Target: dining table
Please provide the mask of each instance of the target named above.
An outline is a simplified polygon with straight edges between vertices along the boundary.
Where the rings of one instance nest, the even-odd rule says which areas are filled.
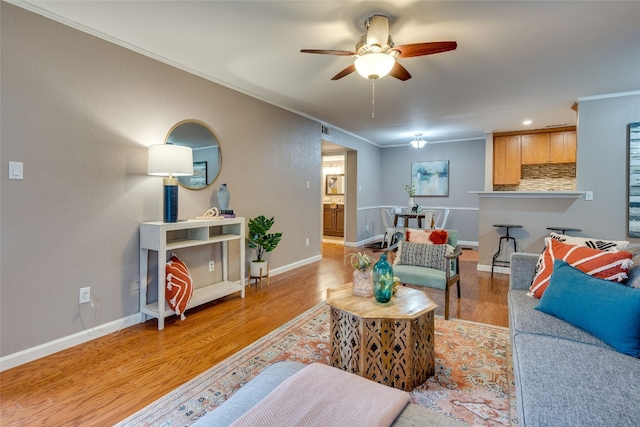
[[[423,228],[423,219],[429,212],[425,211],[417,212],[394,212],[394,227],[397,227],[399,218],[407,219],[407,225],[409,224],[409,220],[413,219],[417,219],[418,228]],[[430,216],[433,218],[433,215]]]

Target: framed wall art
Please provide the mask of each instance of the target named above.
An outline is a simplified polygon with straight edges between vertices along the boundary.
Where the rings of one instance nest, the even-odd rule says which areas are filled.
[[[629,237],[640,237],[640,122],[629,123],[629,187],[628,216],[629,224],[628,233]]]
[[[189,177],[190,187],[197,189],[205,188],[207,185],[208,170],[207,169],[207,161],[199,161],[193,163],[193,176]]]
[[[326,195],[344,195],[344,174],[339,174],[335,175],[326,175]]]
[[[411,173],[411,183],[415,186],[416,190],[415,196],[428,196],[449,197],[449,160],[435,161],[413,162]]]

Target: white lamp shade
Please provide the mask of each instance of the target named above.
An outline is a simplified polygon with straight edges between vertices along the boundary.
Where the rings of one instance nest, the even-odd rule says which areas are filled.
[[[192,149],[189,147],[171,144],[159,144],[149,146],[148,157],[148,174],[159,176],[189,176],[193,175],[193,158]]]
[[[415,138],[410,143],[414,148],[419,149],[423,147],[424,147],[427,142],[426,140],[422,139],[422,134],[416,134]]]
[[[364,77],[373,80],[381,78],[387,75],[392,69],[395,64],[395,60],[392,56],[382,53],[370,53],[357,57],[354,63],[357,72]]]

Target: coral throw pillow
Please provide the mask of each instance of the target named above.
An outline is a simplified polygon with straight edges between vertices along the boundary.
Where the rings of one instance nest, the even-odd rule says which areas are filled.
[[[443,230],[432,230],[412,229],[410,228],[406,230],[405,236],[405,240],[408,242],[426,244],[446,244],[448,239],[448,235],[447,231]]]
[[[554,260],[561,260],[589,275],[602,279],[620,282],[627,278],[627,272],[632,263],[632,254],[624,251],[603,251],[582,246],[569,245],[550,238],[545,238],[546,245],[539,268],[534,278],[528,294],[536,298],[541,298],[548,285],[553,269]]]
[[[177,315],[180,315],[183,321],[185,318],[184,312],[193,294],[193,286],[190,272],[185,263],[173,254],[166,266],[166,282],[165,297],[169,305]]]

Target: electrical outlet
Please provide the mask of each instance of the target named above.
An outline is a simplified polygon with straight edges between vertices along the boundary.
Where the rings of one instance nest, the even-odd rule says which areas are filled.
[[[365,225],[365,230],[368,231],[369,231],[370,227],[370,225],[368,224]]]
[[[134,276],[132,281],[131,284],[131,295],[134,296],[139,292],[140,288],[139,278],[138,276]]]
[[[80,288],[79,293],[79,304],[90,303],[91,301],[90,291],[90,287],[83,287],[85,288]]]
[[[309,246],[310,242],[309,238],[307,236],[305,243],[306,241],[306,246]]]
[[[209,260],[209,272],[213,272],[215,269],[215,263],[212,259],[210,262]]]

